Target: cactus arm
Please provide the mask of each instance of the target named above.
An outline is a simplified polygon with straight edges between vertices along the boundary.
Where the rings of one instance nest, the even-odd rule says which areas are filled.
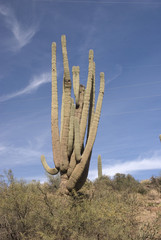
[[[87,86],[85,92],[84,100],[84,104],[82,114],[81,122],[80,126],[81,140],[81,145],[82,145],[84,141],[84,137],[85,135],[87,122],[88,116],[89,106],[91,91],[92,81],[93,65],[93,50],[90,50],[89,53],[89,62],[88,75]]]
[[[52,175],[55,175],[60,171],[56,168],[50,168],[47,163],[44,155],[41,155],[41,161],[44,168],[48,173]]]
[[[75,116],[77,116],[79,120],[79,124],[81,120],[82,113],[84,102],[85,87],[86,86],[80,85],[79,90],[80,91],[79,94],[79,106],[80,107],[76,108],[75,112]]]
[[[67,184],[67,188],[70,192],[73,188],[75,188],[76,183],[78,182],[83,172],[86,165],[92,149],[95,139],[97,131],[100,115],[101,111],[105,85],[104,78],[104,73],[100,73],[100,87],[99,94],[97,102],[96,109],[93,120],[92,124],[91,129],[87,143],[87,144],[83,153],[82,156],[80,163],[77,164],[72,174],[71,175]]]
[[[79,179],[76,183],[75,187],[76,191],[80,190],[86,181],[88,174],[90,162],[92,151],[89,157],[82,173],[80,178]]]
[[[101,155],[98,155],[98,178],[99,180],[102,176],[102,164]]]
[[[60,157],[60,142],[59,135],[58,118],[58,102],[57,85],[57,78],[56,61],[56,44],[54,41],[52,44],[52,95],[51,112],[51,127],[52,137],[53,155],[54,161],[56,168],[59,168],[60,161],[59,163]]]
[[[92,93],[91,91],[92,98],[92,102],[91,105],[92,103],[91,109],[92,107],[91,112],[91,123],[93,120],[95,108],[95,62],[93,62],[93,77],[92,81],[93,79],[92,84]],[[89,129],[90,129],[92,124],[90,124]]]
[[[89,136],[90,126],[91,128],[92,116],[92,112],[93,98],[93,92],[91,91],[90,102],[89,108],[88,119],[88,125],[87,132],[87,136],[86,143],[87,141]],[[91,90],[92,90],[93,89],[93,85],[92,88]]]
[[[61,112],[61,120],[60,133],[60,143],[62,140],[62,132],[63,126],[64,112],[64,94],[65,96],[64,89],[64,75],[63,77],[63,84],[62,95],[62,99]]]
[[[79,74],[80,70],[79,71],[79,66],[73,66],[72,70],[73,76],[73,85],[74,93],[76,101],[76,107],[80,106],[79,105],[79,86],[80,86],[79,82],[80,82],[79,78]]]
[[[62,49],[63,59],[64,72],[65,82],[65,87],[67,87],[71,88],[71,82],[70,75],[69,66],[67,53],[66,42],[66,36],[64,35],[62,35],[61,38]]]
[[[94,117],[95,105],[95,61],[93,64],[93,110],[92,113]]]
[[[80,123],[82,111],[83,108],[84,98],[85,87],[82,85],[81,84],[79,89],[80,93],[79,102],[79,107],[75,109],[75,118],[76,116],[79,120],[79,124]],[[67,173],[68,177],[70,176],[74,169],[76,165],[76,161],[75,152],[74,150],[73,153],[72,153],[68,169]]]
[[[105,82],[104,78],[104,74],[102,71],[100,74],[100,86],[98,98],[96,108],[93,119],[90,132],[88,141],[87,142],[87,148],[85,150],[84,154],[85,156],[86,152],[89,152],[89,154],[91,150],[95,140],[98,126],[101,112],[103,98],[104,94]],[[88,149],[89,146],[89,151]]]
[[[75,131],[74,129],[75,134],[74,147],[75,154],[76,160],[76,162],[79,162],[81,159],[81,153],[80,155],[81,151],[80,138],[80,133],[79,120],[76,116],[75,119],[74,124],[75,128]]]
[[[72,152],[74,153],[72,153],[70,161],[67,172],[68,177],[70,177],[70,176],[72,173],[76,165],[75,151]]]
[[[87,142],[91,126],[91,124],[93,120],[95,105],[95,62],[93,62],[93,69],[92,80],[92,84],[90,96],[90,104],[89,109],[88,124],[87,134],[87,138],[86,142]]]
[[[90,105],[89,109],[88,124],[87,135],[86,144],[87,142],[91,128],[94,115],[95,107],[95,62],[93,62],[93,70],[92,81],[92,85],[90,99]],[[83,172],[78,182],[77,182],[75,187],[77,191],[80,189],[81,189],[85,182],[87,178],[89,169],[90,161],[92,153],[92,149],[91,151],[86,164],[84,168]]]
[[[64,34],[61,39],[62,47],[63,60],[64,70],[64,106],[63,122],[62,131],[61,148],[62,156],[60,164],[60,169],[62,172],[66,172],[68,167],[69,162],[68,161],[68,152],[67,154],[68,148],[68,142],[69,130],[70,118],[71,100],[71,84],[69,68],[67,53],[66,44],[66,38]]]
[[[80,85],[79,91],[80,91],[79,103],[79,107],[75,109],[75,118],[76,116],[79,120],[79,124],[80,123],[82,112],[84,102],[84,98],[85,88],[83,85]],[[68,169],[67,173],[68,177],[71,175],[76,165],[76,160],[75,151],[72,152],[74,153],[72,153]]]
[[[70,124],[69,134],[68,145],[68,157],[70,157],[72,153],[73,148],[74,136],[74,120],[75,108],[74,101],[71,97],[71,106],[72,104],[71,109]]]

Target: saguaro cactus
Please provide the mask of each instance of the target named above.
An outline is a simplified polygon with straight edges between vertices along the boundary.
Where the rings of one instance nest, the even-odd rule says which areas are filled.
[[[53,148],[53,157],[55,165],[55,168],[50,168],[47,163],[43,154],[41,158],[42,163],[46,171],[50,174],[55,175],[60,171],[61,181],[60,188],[63,193],[68,193],[74,189],[79,190],[85,182],[87,177],[93,145],[95,140],[100,116],[105,85],[103,72],[100,73],[100,88],[96,108],[95,107],[95,65],[94,61],[93,50],[89,50],[89,61],[87,85],[86,87],[80,84],[79,79],[79,67],[74,65],[72,69],[73,77],[73,85],[75,100],[71,98],[71,82],[66,45],[66,38],[64,34],[61,38],[64,70],[61,115],[61,127],[59,135],[58,120],[58,104],[57,81],[56,58],[56,43],[52,42],[52,92],[51,115],[52,144]]]
[[[99,180],[102,176],[102,164],[101,155],[98,155],[98,178]]]

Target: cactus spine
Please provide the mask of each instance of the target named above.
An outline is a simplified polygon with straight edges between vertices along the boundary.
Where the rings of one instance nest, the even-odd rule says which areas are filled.
[[[72,69],[73,77],[73,85],[75,100],[71,98],[71,82],[67,52],[65,34],[61,38],[62,49],[64,70],[63,83],[62,105],[61,112],[61,128],[59,136],[58,119],[58,104],[57,81],[56,58],[56,43],[52,42],[52,92],[51,115],[52,144],[53,148],[53,157],[55,165],[55,168],[50,168],[47,163],[43,154],[41,157],[41,161],[45,169],[49,174],[54,175],[60,172],[61,180],[60,188],[63,193],[67,194],[74,189],[79,190],[85,182],[87,177],[93,145],[95,140],[100,117],[104,92],[105,81],[104,80],[104,73],[100,73],[100,88],[96,108],[95,107],[95,66],[93,50],[89,50],[89,61],[87,85],[86,87],[80,84],[79,75],[79,67],[75,65]],[[85,139],[86,128],[87,130],[87,139]]]
[[[101,155],[98,155],[98,178],[99,180],[102,176],[102,164]]]

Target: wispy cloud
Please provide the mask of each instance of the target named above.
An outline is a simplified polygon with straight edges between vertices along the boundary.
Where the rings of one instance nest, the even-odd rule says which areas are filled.
[[[3,5],[0,5],[0,15],[2,15],[6,24],[6,27],[12,32],[13,36],[12,40],[10,43],[10,50],[15,51],[19,50],[20,49],[29,43],[34,36],[38,29],[37,25],[35,24],[31,26],[26,26],[18,21],[12,9],[9,8]]]
[[[82,24],[82,31],[85,35],[85,38],[83,42],[82,40],[82,44],[79,48],[79,52],[81,53],[81,57],[80,60],[81,62],[85,60],[82,60],[87,56],[89,49],[93,48],[94,49],[98,42],[99,38],[96,37],[97,33],[97,29],[98,25],[97,23],[98,19],[100,16],[100,11],[101,11],[100,7],[97,7],[95,11],[94,11],[92,15],[92,19],[90,23],[86,24],[87,25]]]
[[[2,145],[0,145],[0,153],[7,151],[6,150],[6,146]]]
[[[8,166],[12,167],[15,166],[19,165],[20,166],[25,166],[30,165],[32,166],[40,162],[40,156],[44,153],[46,157],[49,163],[49,164],[53,164],[52,151],[44,151],[44,147],[46,143],[45,140],[46,138],[41,140],[41,143],[38,139],[45,135],[44,134],[43,132],[39,137],[37,135],[37,138],[32,138],[30,142],[24,144],[23,142],[21,146],[20,146],[15,143],[10,143],[6,141],[4,142],[6,143],[1,142],[0,145],[0,158],[4,160],[2,162],[0,168],[1,169],[5,168]]]
[[[96,29],[95,24],[91,24],[90,26],[83,26],[83,30],[86,31],[88,30],[86,29],[89,29],[84,42],[83,43],[81,47],[80,45],[79,52],[81,53],[81,57],[83,55],[83,56],[87,54],[90,48],[88,47],[92,44],[90,43],[93,42],[94,37],[93,37],[96,31]],[[82,53],[83,51],[83,54]]]
[[[29,94],[36,90],[42,85],[51,81],[51,74],[47,72],[48,73],[42,73],[42,74],[38,76],[34,76],[28,85],[24,88],[18,91],[14,92],[13,93],[0,96],[0,102],[3,102],[9,100],[18,96]]]
[[[114,75],[110,78],[109,77],[108,81],[105,83],[108,84],[118,78],[122,73],[122,66],[118,64],[116,66],[116,71]]]
[[[9,165],[10,166],[17,165],[27,165],[30,161],[30,165],[32,161],[33,164],[35,159],[36,162],[38,158],[39,160],[42,152],[29,148],[31,147],[18,147],[11,145],[3,145],[5,146],[0,146],[1,149],[0,154],[1,158],[2,156],[3,161],[1,167],[5,167]]]
[[[157,152],[156,152],[150,157],[138,157],[137,159],[130,161],[107,166],[103,166],[103,174],[109,176],[113,176],[117,173],[122,173],[126,174],[131,173],[135,171],[139,171],[161,169],[161,152],[159,151]],[[93,179],[97,178],[98,174],[97,175],[97,170],[91,170],[89,173],[89,178],[93,180]]]

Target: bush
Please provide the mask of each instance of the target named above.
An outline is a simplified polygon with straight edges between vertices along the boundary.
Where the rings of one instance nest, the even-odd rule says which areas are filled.
[[[47,183],[45,183],[45,187],[47,187],[49,192],[55,192],[59,189],[60,183],[60,176],[59,175],[55,176],[51,175],[47,173],[46,172],[47,178]]]
[[[150,180],[151,182],[150,183],[151,187],[155,188],[154,187],[160,192],[161,192],[161,175],[160,177],[156,177],[152,176]]]
[[[146,193],[146,189],[140,184],[140,182],[135,180],[134,177],[133,177],[129,174],[127,175],[118,173],[114,176],[113,183],[113,187],[115,190],[122,191],[127,191],[132,193],[133,192],[137,193],[144,194]]]
[[[11,240],[9,239],[20,240],[87,240],[108,240],[106,239],[114,240],[142,240],[141,236],[151,236],[151,240],[159,240],[156,234],[154,235],[155,226],[153,224],[148,230],[144,231],[145,228],[139,228],[137,217],[139,212],[140,204],[136,193],[129,192],[122,190],[126,187],[131,189],[136,184],[133,178],[128,176],[118,175],[112,180],[108,177],[103,176],[100,180],[96,180],[94,183],[87,181],[81,192],[72,196],[74,197],[60,197],[54,187],[52,193],[50,186],[55,186],[55,181],[52,185],[51,182],[45,184],[41,184],[38,182],[27,183],[23,181],[17,181],[14,177],[11,171],[7,173],[7,177],[1,179],[0,184],[0,239]],[[153,231],[149,230],[153,228]]]

